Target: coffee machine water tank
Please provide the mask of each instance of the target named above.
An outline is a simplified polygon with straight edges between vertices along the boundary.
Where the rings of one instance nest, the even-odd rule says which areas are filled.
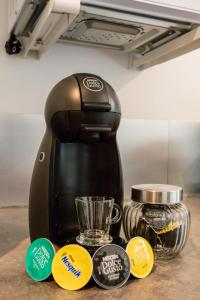
[[[122,173],[119,153],[116,140],[116,133],[120,122],[121,114],[119,101],[116,94],[111,86],[101,78],[95,75],[89,74],[75,74],[60,81],[53,89],[48,97],[45,109],[46,131],[39,149],[32,176],[29,201],[29,227],[31,240],[41,237],[45,237],[58,244],[63,244],[67,239],[75,237],[79,232],[75,204],[75,197],[80,196],[106,196],[113,197],[118,205],[122,208],[123,194]],[[120,226],[120,222],[111,226],[111,234],[115,236],[119,236]]]

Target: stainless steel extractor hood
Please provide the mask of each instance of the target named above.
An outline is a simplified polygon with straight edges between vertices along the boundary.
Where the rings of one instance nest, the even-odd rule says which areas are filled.
[[[111,0],[31,0],[9,0],[9,26],[10,38],[6,44],[6,49],[9,54],[21,53],[21,55],[26,56],[32,51],[37,52],[40,57],[56,41],[81,45],[109,48],[124,52],[128,54],[130,65],[140,69],[144,69],[153,65],[163,62],[191,51],[200,47],[200,10],[177,8],[177,6],[169,6],[158,4],[159,1]]]

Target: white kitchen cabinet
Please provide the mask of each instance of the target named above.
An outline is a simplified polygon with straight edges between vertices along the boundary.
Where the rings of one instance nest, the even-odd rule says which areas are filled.
[[[11,0],[9,1],[8,2],[8,11],[9,19],[8,17],[9,22],[8,26],[9,32],[10,32],[15,23],[17,19],[17,17],[18,17],[25,2],[25,0]]]
[[[150,4],[154,4],[163,5],[170,8],[170,7],[175,8],[194,11],[200,12],[200,1],[198,0],[158,0],[160,1],[154,0],[143,0],[145,1],[140,1],[142,2]]]
[[[200,48],[200,0],[107,0],[31,0],[9,0],[10,9],[9,14],[9,31],[10,35],[5,47],[8,54],[20,54],[25,57],[32,51],[40,57],[45,52],[57,41],[65,43],[73,43],[79,45],[94,46],[118,50],[128,54],[130,65],[140,69],[144,69],[154,65],[174,58],[194,50]]]

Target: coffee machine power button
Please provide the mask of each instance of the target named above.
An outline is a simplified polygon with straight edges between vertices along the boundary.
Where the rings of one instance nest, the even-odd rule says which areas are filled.
[[[43,162],[45,158],[45,153],[44,152],[40,152],[39,157],[39,162]]]

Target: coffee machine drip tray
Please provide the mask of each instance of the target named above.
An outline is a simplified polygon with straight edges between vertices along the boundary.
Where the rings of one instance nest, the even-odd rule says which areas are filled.
[[[124,239],[118,236],[114,236],[116,237],[113,237],[113,239],[112,243],[115,244],[119,245],[120,246],[125,249],[127,244]],[[57,243],[60,247],[70,244],[78,244],[76,240],[76,238],[72,238],[68,239],[66,237],[66,241],[61,240]],[[92,256],[99,247],[85,246],[84,246],[90,254]]]

